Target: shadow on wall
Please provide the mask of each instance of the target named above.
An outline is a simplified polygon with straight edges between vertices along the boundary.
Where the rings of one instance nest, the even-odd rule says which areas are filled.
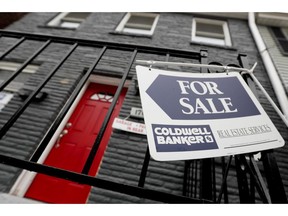
[[[8,26],[14,22],[20,19],[27,14],[29,13],[12,13],[6,12],[8,13],[0,13],[0,29],[2,29]]]

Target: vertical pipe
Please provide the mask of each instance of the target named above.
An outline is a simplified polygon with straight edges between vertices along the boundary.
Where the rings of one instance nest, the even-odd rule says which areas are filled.
[[[288,108],[287,110],[288,104],[288,99],[283,86],[276,69],[272,60],[265,44],[262,38],[255,21],[255,15],[253,12],[249,12],[248,15],[249,27],[251,31],[253,37],[256,43],[259,52],[264,64],[266,70],[271,82],[273,88],[281,108],[281,109],[284,114],[287,119],[288,117]]]

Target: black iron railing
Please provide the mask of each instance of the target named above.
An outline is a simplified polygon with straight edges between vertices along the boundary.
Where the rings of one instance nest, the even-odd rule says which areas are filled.
[[[192,59],[203,64],[208,64],[208,54],[207,50],[202,50],[198,52],[130,44],[124,44],[112,42],[81,39],[29,33],[6,31],[0,31],[1,37],[15,38],[19,38],[17,42],[0,55],[0,60],[2,60],[16,48],[27,40],[40,41],[44,43],[35,53],[24,62],[20,68],[1,84],[0,90],[2,90],[30,63],[41,53],[48,48],[51,43],[69,44],[71,48],[67,52],[41,83],[36,87],[23,103],[0,129],[0,139],[6,134],[16,121],[30,104],[35,96],[42,90],[45,85],[55,74],[73,52],[80,46],[96,47],[102,49],[94,61],[78,83],[68,100],[33,153],[28,160],[21,159],[0,153],[0,162],[7,165],[44,174],[93,186],[138,197],[169,203],[221,203],[223,196],[225,204],[229,202],[228,198],[229,188],[227,188],[227,178],[233,157],[228,157],[228,162],[223,158],[219,160],[210,159],[186,161],[184,170],[183,191],[183,196],[171,194],[145,188],[144,185],[150,158],[148,147],[139,178],[138,186],[133,186],[114,182],[94,177],[88,175],[90,168],[99,146],[119,96],[133,64],[138,54],[150,54],[164,56],[167,62],[172,57],[177,57],[185,59]],[[108,50],[119,50],[128,51],[132,53],[129,61],[123,74],[112,103],[108,111],[101,128],[81,173],[72,172],[70,171],[48,166],[37,162],[44,151],[55,132],[89,77],[105,54]],[[263,203],[286,203],[287,201],[284,189],[275,158],[272,151],[262,152],[264,168],[266,173],[266,178],[269,190],[267,190],[260,172],[252,156],[244,157],[243,155],[234,157],[237,176],[239,195],[239,202],[244,203],[253,203],[255,200],[255,187]],[[216,166],[219,166],[222,171],[222,182],[218,191],[216,188]],[[240,54],[238,59],[239,66],[249,68],[247,56]],[[250,87],[255,91],[254,84],[247,73],[244,77]],[[201,73],[206,73],[210,71],[205,68],[201,68]],[[249,174],[251,181],[248,181]]]

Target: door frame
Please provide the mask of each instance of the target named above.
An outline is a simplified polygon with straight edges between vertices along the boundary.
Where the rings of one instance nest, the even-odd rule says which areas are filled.
[[[40,157],[37,161],[37,163],[43,164],[45,160],[46,159],[58,138],[77,106],[88,87],[90,83],[97,83],[101,84],[108,85],[118,86],[121,80],[117,78],[103,76],[97,75],[91,75],[88,80],[80,91],[70,108],[52,137],[47,146]],[[37,174],[37,172],[30,171],[26,170],[23,170],[20,174],[12,187],[9,192],[9,194],[14,195],[20,197],[24,197],[27,191],[34,179]],[[126,81],[123,87],[128,88],[131,83],[131,80],[126,80]]]

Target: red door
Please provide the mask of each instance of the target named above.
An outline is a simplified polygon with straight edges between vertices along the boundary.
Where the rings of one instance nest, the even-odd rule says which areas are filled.
[[[91,83],[81,99],[66,125],[65,129],[67,133],[60,138],[51,151],[43,164],[76,172],[81,172],[83,168],[92,146],[101,127],[103,121],[111,103],[117,87]],[[91,187],[89,186],[41,174],[37,174],[31,185],[25,195],[25,197],[34,199],[50,203],[86,203]],[[101,161],[112,131],[112,124],[115,117],[118,116],[120,109],[126,93],[126,89],[123,89],[102,140],[90,171],[88,175],[95,176]]]

